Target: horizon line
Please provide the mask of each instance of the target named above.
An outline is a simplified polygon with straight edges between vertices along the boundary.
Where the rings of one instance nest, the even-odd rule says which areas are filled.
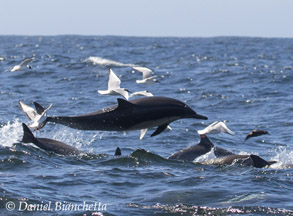
[[[283,39],[293,39],[293,37],[283,36],[259,36],[239,35],[225,35],[205,36],[162,36],[156,35],[158,36],[153,36],[147,35],[149,36],[137,35],[120,35],[112,34],[114,35],[108,34],[81,34],[67,33],[65,34],[0,34],[0,37],[4,36],[23,37],[49,37],[68,36],[73,36],[92,37],[118,37],[147,38],[225,38],[223,37],[230,38],[259,38],[274,39],[278,38]]]

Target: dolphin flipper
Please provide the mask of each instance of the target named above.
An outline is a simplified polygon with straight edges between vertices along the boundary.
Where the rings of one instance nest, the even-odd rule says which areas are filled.
[[[164,124],[166,125],[162,125],[158,127],[154,133],[152,133],[151,137],[155,136],[159,134],[165,130],[168,126],[168,124]]]

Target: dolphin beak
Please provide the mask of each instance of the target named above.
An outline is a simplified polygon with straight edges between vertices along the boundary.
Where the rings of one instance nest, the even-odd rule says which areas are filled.
[[[208,120],[208,117],[202,115],[196,114],[192,117],[194,118],[206,120]]]

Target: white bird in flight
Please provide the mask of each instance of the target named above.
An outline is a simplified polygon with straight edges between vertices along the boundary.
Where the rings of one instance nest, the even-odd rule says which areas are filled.
[[[156,79],[154,78],[158,77],[156,75],[152,76],[151,77],[152,71],[152,70],[148,68],[144,67],[133,67],[133,69],[138,71],[142,73],[143,75],[142,80],[136,80],[136,83],[141,83],[146,84],[156,82]]]
[[[18,71],[24,69],[26,67],[30,69],[31,69],[31,66],[27,64],[34,60],[34,57],[31,58],[27,58],[22,61],[19,65],[14,66],[11,70],[11,72]]]
[[[33,121],[34,122],[30,125],[28,126],[31,128],[38,128],[40,124],[40,120],[45,116],[47,111],[52,107],[52,102],[47,109],[45,109],[37,103],[35,101],[34,104],[36,108],[36,110],[29,106],[25,104],[20,101],[19,100],[19,104],[21,108],[23,111],[31,121]]]
[[[198,134],[203,135],[209,133],[214,134],[223,133],[227,133],[231,135],[232,135],[236,134],[228,128],[225,123],[216,121],[217,122],[214,122],[205,128],[206,129],[201,130],[197,130]]]
[[[145,91],[141,91],[135,92],[129,95],[129,98],[135,96],[139,95],[148,97],[152,97],[154,95],[152,93],[146,90]]]
[[[128,90],[126,88],[122,88],[120,87],[121,81],[112,70],[113,69],[109,69],[109,73],[108,88],[107,90],[98,90],[98,94],[99,93],[103,95],[122,95],[127,101],[129,97]]]

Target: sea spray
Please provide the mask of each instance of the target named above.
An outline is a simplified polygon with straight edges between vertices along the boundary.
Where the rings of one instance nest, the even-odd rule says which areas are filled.
[[[124,63],[112,60],[99,57],[90,56],[90,57],[85,60],[85,62],[90,62],[94,64],[95,65],[111,66],[122,67],[133,67],[138,65],[132,64]]]
[[[14,121],[9,121],[4,125],[0,128],[0,145],[4,147],[10,147],[14,144],[13,143],[19,142],[21,139],[23,134],[22,129],[21,123],[18,118],[14,119],[12,120]]]
[[[275,156],[274,156],[270,159],[278,162],[270,166],[271,168],[278,169],[285,169],[292,166],[293,162],[293,151],[291,150],[289,150],[285,147],[281,146],[273,151],[275,151]]]

